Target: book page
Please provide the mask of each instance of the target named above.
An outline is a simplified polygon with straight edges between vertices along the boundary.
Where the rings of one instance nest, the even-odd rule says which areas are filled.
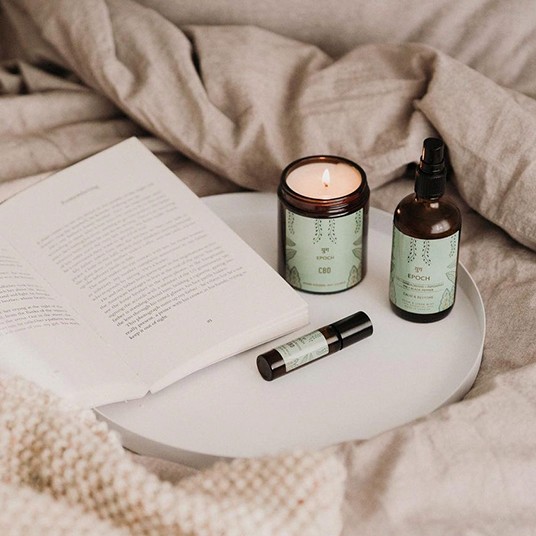
[[[307,323],[307,306],[294,290],[248,246],[201,202],[189,189],[137,140],[131,139],[61,172],[7,202],[0,211],[0,225],[17,229],[9,237],[17,249],[39,269],[56,289],[60,289],[76,309],[105,341],[126,356],[130,365],[153,390],[214,362],[298,328]],[[21,218],[21,214],[31,214],[30,218]]]
[[[57,394],[85,406],[106,403],[121,397],[125,399],[143,396],[147,390],[123,359],[108,348],[101,341],[85,323],[30,266],[21,259],[6,240],[0,237],[0,371],[16,375],[21,375],[44,387],[52,390]],[[111,369],[111,374],[104,372]]]

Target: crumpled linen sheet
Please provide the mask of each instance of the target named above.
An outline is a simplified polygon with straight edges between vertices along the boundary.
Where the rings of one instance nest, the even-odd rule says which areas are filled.
[[[359,46],[335,61],[315,47],[251,26],[191,26],[180,29],[157,13],[128,0],[87,0],[77,4],[68,1],[4,0],[0,4],[10,38],[16,40],[16,57],[7,58],[0,71],[0,178],[5,181],[0,192],[4,197],[54,171],[134,134],[141,137],[199,196],[241,189],[275,190],[281,169],[294,158],[315,153],[340,154],[358,162],[366,169],[372,192],[371,205],[391,211],[413,185],[403,172],[419,155],[423,137],[439,134],[448,145],[453,172],[449,190],[463,212],[461,259],[473,276],[484,298],[488,324],[482,366],[474,385],[465,399],[409,424],[370,439],[340,445],[336,451],[346,470],[345,495],[340,505],[343,535],[380,534],[533,534],[536,519],[536,251],[536,95],[507,88],[436,49],[420,44],[374,44]],[[165,478],[180,482],[184,469],[141,457],[136,460]],[[536,50],[536,42],[527,39],[522,45]]]

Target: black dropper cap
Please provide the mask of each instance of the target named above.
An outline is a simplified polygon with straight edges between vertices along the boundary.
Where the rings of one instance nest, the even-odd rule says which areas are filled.
[[[439,197],[444,194],[446,182],[446,167],[444,155],[445,151],[445,146],[443,140],[436,138],[428,138],[424,140],[419,166],[416,171],[415,190],[418,197],[430,199]]]

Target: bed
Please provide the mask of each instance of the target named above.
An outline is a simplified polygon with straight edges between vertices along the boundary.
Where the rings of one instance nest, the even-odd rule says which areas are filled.
[[[0,375],[0,527],[3,534],[253,534],[257,535],[466,534],[532,534],[536,525],[536,199],[536,19],[531,1],[420,2],[408,0],[378,3],[359,0],[319,3],[309,0],[199,3],[192,0],[87,0],[76,4],[65,0],[1,0],[0,7],[0,195],[3,200],[53,172],[131,136],[137,136],[200,196],[248,190],[275,191],[282,168],[296,157],[312,154],[337,154],[359,162],[367,170],[372,206],[391,212],[412,186],[412,171],[424,138],[439,135],[448,146],[451,171],[448,191],[462,210],[463,228],[460,258],[477,283],[486,308],[487,331],[481,368],[465,399],[364,441],[347,442],[319,451],[288,452],[260,459],[238,459],[201,470],[126,452],[116,436],[90,412],[74,408],[23,379]]]

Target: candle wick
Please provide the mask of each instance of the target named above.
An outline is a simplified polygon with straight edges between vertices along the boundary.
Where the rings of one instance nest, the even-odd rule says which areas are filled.
[[[328,168],[326,168],[323,173],[322,178],[322,182],[325,188],[328,188],[330,183],[330,174]]]

